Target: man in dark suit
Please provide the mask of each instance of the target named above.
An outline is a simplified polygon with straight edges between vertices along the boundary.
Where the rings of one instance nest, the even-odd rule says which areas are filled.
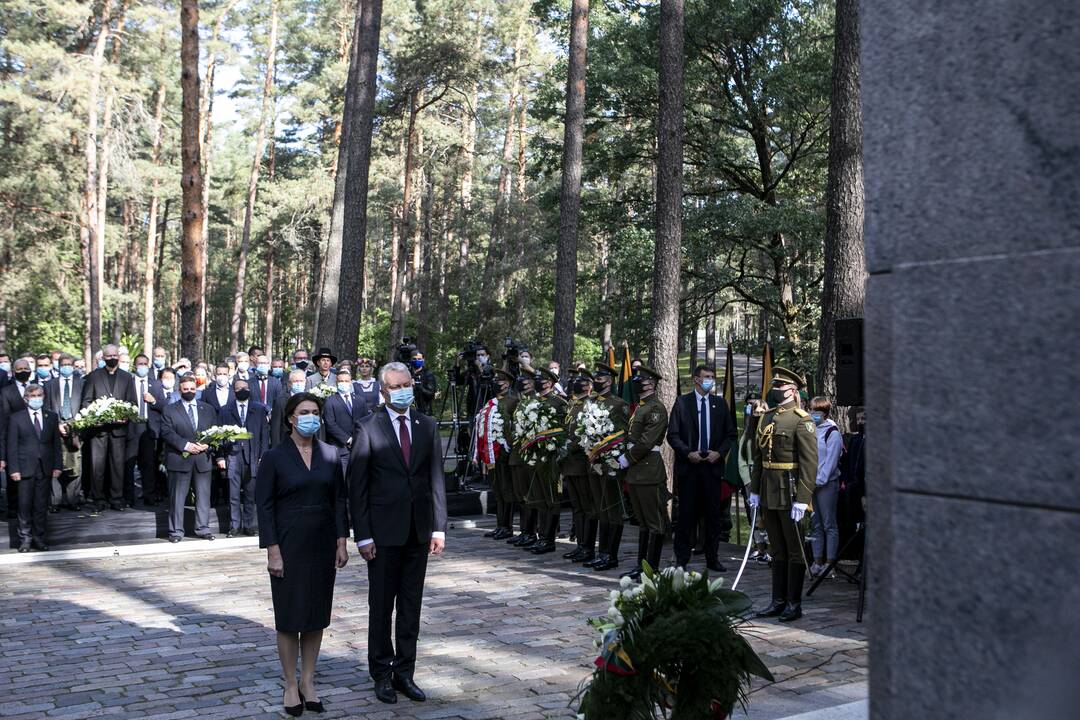
[[[268,408],[268,412],[272,409],[278,397],[283,391],[282,381],[271,375],[272,367],[270,359],[267,355],[259,355],[256,359],[256,365],[253,373],[254,379],[249,383],[253,399]]]
[[[124,511],[123,483],[129,428],[124,423],[95,428],[86,433],[91,455],[91,483],[93,498],[99,510],[103,510],[107,503],[113,510]],[[112,397],[138,406],[132,374],[119,369],[120,352],[117,345],[109,344],[104,347],[102,356],[105,366],[89,373],[85,378],[81,400],[81,408],[85,408],[99,398]]]
[[[164,488],[158,488],[157,465],[157,441],[160,436],[161,414],[167,402],[160,382],[150,377],[151,369],[150,359],[143,353],[134,358],[134,384],[139,415],[143,422],[130,424],[125,469],[124,497],[128,506],[133,506],[136,500],[135,470],[138,469],[141,485],[141,496],[145,504],[157,503],[164,492]]]
[[[9,383],[0,390],[0,470],[4,469],[6,454],[6,432],[8,419],[26,407],[24,396],[26,388],[32,384],[32,373],[29,361],[24,358],[14,360],[12,377]],[[7,520],[14,520],[17,516],[17,507],[18,489],[8,474],[6,485],[7,501]]]
[[[327,442],[339,448],[343,469],[347,474],[348,456],[354,436],[362,419],[371,413],[362,397],[354,393],[355,388],[350,371],[342,370],[337,373],[337,393],[328,397],[325,402],[323,412],[325,422]]]
[[[63,507],[74,510],[80,510],[83,501],[81,445],[79,435],[70,427],[70,423],[78,409],[83,389],[84,379],[74,373],[74,357],[63,353],[58,361],[59,378],[45,383],[45,407],[59,416],[63,462],[62,466],[63,472],[52,484],[51,506],[55,509]]]
[[[223,363],[217,365],[214,372],[214,379],[213,383],[204,388],[201,399],[210,404],[217,413],[233,400],[232,373],[228,365]]]
[[[167,353],[163,347],[158,346],[152,349],[152,362],[150,370],[150,377],[156,380],[161,380],[161,373],[167,366]]]
[[[226,457],[229,488],[230,518],[230,527],[226,537],[234,537],[241,533],[248,536],[256,535],[255,490],[255,480],[261,458],[269,447],[269,424],[267,408],[251,398],[251,391],[248,381],[238,378],[233,381],[234,400],[224,407],[219,415],[219,424],[234,425],[245,428],[252,438],[231,443]]]
[[[12,381],[11,370],[11,358],[8,353],[0,352],[0,390]]]
[[[167,406],[161,416],[161,435],[165,448],[165,461],[169,482],[169,540],[174,543],[182,540],[184,533],[184,510],[189,490],[194,482],[196,508],[195,535],[208,540],[215,539],[209,528],[211,471],[213,463],[209,446],[197,442],[198,434],[219,423],[215,409],[207,402],[196,399],[196,382],[193,376],[189,375],[180,380],[181,401]],[[217,460],[218,467],[224,470],[225,462],[223,458]]]
[[[27,552],[33,547],[40,550],[48,550],[45,540],[47,511],[51,482],[61,473],[62,461],[58,416],[44,408],[44,388],[39,385],[28,385],[26,391],[26,407],[8,417],[7,438],[7,469],[10,479],[17,487],[20,552]]]
[[[425,700],[425,695],[413,681],[422,597],[428,554],[438,555],[443,551],[447,518],[442,454],[436,421],[409,408],[413,402],[413,379],[407,365],[391,361],[380,370],[380,383],[386,407],[363,419],[355,436],[349,463],[350,505],[358,550],[368,564],[369,584],[368,662],[378,700],[389,704],[397,701],[396,689],[414,701]],[[396,652],[391,637],[392,615],[396,608]]]
[[[723,481],[726,454],[737,438],[736,427],[726,402],[712,393],[715,383],[715,368],[699,364],[694,370],[694,391],[678,398],[672,409],[667,434],[667,441],[674,451],[676,488],[678,499],[678,514],[675,532],[675,552],[677,565],[685,568],[692,554],[691,533],[698,523],[698,518],[704,514],[706,530],[705,550],[707,567],[713,572],[723,572],[724,568],[717,559],[721,502],[731,497],[732,488]]]

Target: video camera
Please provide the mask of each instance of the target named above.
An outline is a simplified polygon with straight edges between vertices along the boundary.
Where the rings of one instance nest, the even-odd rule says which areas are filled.
[[[395,350],[394,360],[409,366],[413,354],[417,351],[417,346],[410,337],[403,337]]]
[[[502,356],[507,370],[512,376],[517,377],[520,371],[520,362],[519,357],[520,353],[529,351],[527,346],[511,337],[507,337],[504,342],[504,352]]]

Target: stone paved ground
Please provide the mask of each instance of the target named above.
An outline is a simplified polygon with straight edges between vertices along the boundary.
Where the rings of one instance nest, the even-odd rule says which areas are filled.
[[[280,718],[281,687],[273,640],[271,603],[263,552],[253,547],[233,549],[207,546],[198,552],[0,566],[0,716],[10,720],[110,716],[129,718]],[[539,558],[481,538],[482,529],[457,528],[449,533],[448,554],[430,564],[416,681],[430,693],[428,703],[384,706],[373,698],[365,669],[366,575],[356,555],[338,578],[333,622],[325,638],[319,670],[319,690],[330,711],[323,717],[408,718],[415,720],[573,718],[568,704],[592,666],[594,636],[584,619],[603,612],[616,575],[582,572],[553,554]],[[769,719],[866,697],[867,655],[864,628],[854,622],[854,586],[831,581],[804,605],[807,615],[794,628],[768,622],[755,625],[752,641],[780,682],[754,685],[749,716]],[[769,571],[752,565],[743,587],[759,602],[766,599]],[[736,566],[738,547],[723,546],[728,567]],[[625,546],[637,547],[631,532]]]

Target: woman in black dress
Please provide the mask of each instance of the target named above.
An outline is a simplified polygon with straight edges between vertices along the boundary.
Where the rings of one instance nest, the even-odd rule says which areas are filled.
[[[285,680],[284,707],[290,715],[299,716],[305,709],[323,712],[314,684],[314,673],[324,629],[329,625],[336,569],[344,567],[348,561],[346,487],[337,449],[314,438],[321,423],[321,403],[314,395],[299,392],[287,401],[284,413],[291,435],[263,456],[255,485],[261,547],[266,548],[277,633],[277,646]],[[302,660],[300,683],[295,679],[298,650]]]

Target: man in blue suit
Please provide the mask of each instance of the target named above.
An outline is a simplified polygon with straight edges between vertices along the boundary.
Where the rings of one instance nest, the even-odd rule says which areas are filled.
[[[278,397],[283,391],[282,381],[271,374],[273,369],[270,359],[266,354],[258,355],[254,373],[254,380],[250,384],[253,399],[269,409],[273,408]]]
[[[189,490],[194,483],[196,508],[195,535],[208,541],[215,539],[209,528],[211,471],[213,463],[209,447],[198,441],[198,434],[219,423],[217,413],[211,405],[196,398],[196,383],[194,375],[186,375],[179,383],[181,400],[166,407],[161,418],[161,436],[165,446],[166,467],[169,478],[170,503],[169,512],[169,541],[180,542],[184,535],[184,510]],[[220,458],[217,462],[219,468],[224,468],[225,460]]]
[[[141,496],[144,504],[158,503],[164,494],[165,486],[159,486],[158,477],[157,444],[160,436],[161,414],[167,403],[161,383],[151,377],[151,361],[144,353],[134,357],[134,375],[132,380],[141,422],[128,424],[127,455],[125,465],[124,496],[128,506],[133,506],[137,498],[135,483],[135,470],[138,469],[141,483]]]
[[[323,412],[325,421],[327,442],[339,448],[344,472],[347,474],[348,455],[351,449],[352,440],[362,419],[371,413],[363,397],[355,393],[355,388],[350,370],[340,370],[336,376],[336,384],[337,392],[326,399]]]
[[[251,438],[231,443],[226,458],[230,511],[230,528],[226,535],[231,538],[241,533],[248,536],[257,535],[255,505],[255,480],[260,459],[269,447],[270,439],[268,408],[252,399],[249,382],[237,377],[233,383],[233,399],[219,413],[219,424],[243,427],[250,433]]]

